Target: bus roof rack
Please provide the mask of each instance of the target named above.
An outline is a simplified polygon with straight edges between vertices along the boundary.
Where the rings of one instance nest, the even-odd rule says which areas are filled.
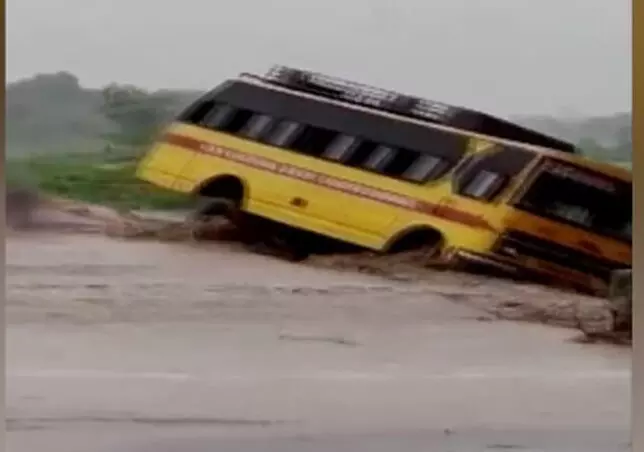
[[[523,127],[508,121],[480,112],[398,92],[319,73],[294,68],[282,65],[275,65],[259,78],[266,82],[298,91],[338,100],[424,121],[441,124],[478,133],[550,148],[568,153],[577,153],[575,146],[569,143]]]
[[[409,96],[398,92],[384,89],[323,74],[291,68],[285,66],[275,65],[264,76],[265,80],[299,90],[367,106],[381,110],[394,112],[402,115],[411,116],[435,122],[444,122],[452,112],[452,107],[442,103],[416,97]]]

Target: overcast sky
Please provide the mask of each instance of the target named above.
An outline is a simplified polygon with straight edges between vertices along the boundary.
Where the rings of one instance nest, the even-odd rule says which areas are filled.
[[[7,78],[11,81],[40,72],[73,71],[85,86],[97,87],[113,81],[136,84],[148,88],[171,88],[206,89],[241,71],[263,71],[275,62],[332,73],[453,103],[485,109],[502,115],[532,113],[595,115],[631,110],[631,0],[179,0],[111,0],[100,2],[84,0],[7,0]]]

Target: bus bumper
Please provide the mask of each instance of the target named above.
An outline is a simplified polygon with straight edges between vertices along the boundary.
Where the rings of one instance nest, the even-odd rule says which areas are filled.
[[[467,250],[457,249],[452,252],[452,259],[466,264],[473,264],[478,267],[482,267],[502,272],[505,275],[512,277],[526,278],[537,282],[552,283],[559,285],[571,286],[578,290],[598,295],[604,295],[608,285],[591,276],[574,271],[568,268],[557,266],[549,262],[535,261],[533,266],[514,261],[512,259],[488,254],[474,252]]]
[[[448,261],[458,261],[492,267],[507,273],[516,274],[520,272],[520,268],[511,262],[495,256],[459,249],[454,249],[447,258]]]

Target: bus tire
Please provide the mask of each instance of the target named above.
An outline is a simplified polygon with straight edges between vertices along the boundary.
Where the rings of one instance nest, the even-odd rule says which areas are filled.
[[[233,214],[237,207],[234,201],[223,198],[201,198],[193,210],[188,216],[188,220],[192,222],[207,222],[217,218],[229,218]]]

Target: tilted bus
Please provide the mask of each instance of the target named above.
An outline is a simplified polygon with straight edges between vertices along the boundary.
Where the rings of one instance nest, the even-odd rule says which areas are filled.
[[[226,81],[197,100],[177,117],[139,164],[138,177],[153,184],[207,200],[203,213],[215,213],[222,200],[244,213],[282,225],[284,231],[305,232],[310,239],[293,241],[305,249],[315,235],[385,253],[424,247],[441,262],[473,262],[511,272],[558,280],[596,292],[605,290],[611,270],[631,267],[632,186],[631,171],[580,156],[573,145],[479,112],[364,85],[321,74],[279,66],[264,75],[242,74]]]

